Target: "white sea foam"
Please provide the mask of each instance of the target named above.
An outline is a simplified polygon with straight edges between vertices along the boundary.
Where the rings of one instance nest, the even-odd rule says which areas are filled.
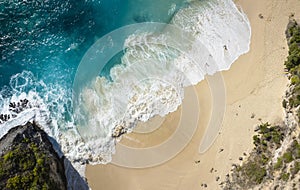
[[[218,66],[218,70],[225,70],[229,69],[232,63],[241,55],[249,51],[251,32],[250,24],[245,14],[239,11],[232,0],[213,0],[211,1],[196,1],[188,8],[180,10],[175,16],[172,21],[172,23],[182,28],[186,31],[193,33],[205,46],[209,51]],[[212,74],[216,72],[216,70],[209,70],[207,74]]]
[[[245,15],[239,11],[231,0],[214,0],[210,1],[199,1],[191,2],[190,6],[181,10],[174,16],[172,23],[193,34],[201,44],[191,42],[191,47],[185,49],[186,55],[177,49],[166,44],[166,36],[163,34],[156,36],[150,33],[130,36],[124,45],[125,51],[121,64],[111,69],[111,82],[102,77],[96,78],[91,85],[85,88],[81,95],[81,107],[84,111],[85,126],[76,126],[71,115],[68,122],[64,118],[70,113],[68,104],[72,101],[68,98],[67,92],[58,86],[46,86],[43,82],[35,80],[30,72],[25,72],[12,77],[11,86],[15,94],[10,98],[0,98],[1,113],[11,114],[8,108],[9,102],[27,98],[33,106],[19,114],[16,118],[5,123],[0,126],[0,133],[2,137],[11,127],[25,123],[29,120],[35,119],[43,128],[46,132],[58,142],[65,156],[79,168],[88,160],[90,164],[107,163],[111,161],[111,157],[115,150],[116,139],[112,138],[113,130],[118,126],[122,126],[129,131],[135,126],[137,121],[146,121],[156,115],[164,116],[176,110],[184,98],[183,87],[196,84],[204,78],[206,74],[212,74],[218,71],[229,69],[230,65],[242,54],[246,53],[249,49],[250,37],[251,33],[249,23]],[[75,112],[75,114],[82,114],[82,112]],[[26,89],[30,86],[35,89]]]

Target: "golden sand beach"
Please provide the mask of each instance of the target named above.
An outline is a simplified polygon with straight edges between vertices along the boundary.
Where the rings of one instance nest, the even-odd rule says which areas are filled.
[[[282,101],[288,81],[284,71],[284,64],[288,51],[285,35],[285,30],[291,13],[295,13],[295,18],[300,18],[300,2],[296,0],[236,0],[236,4],[246,13],[251,23],[252,33],[250,50],[247,54],[243,55],[231,66],[230,70],[222,72],[226,90],[226,109],[221,128],[212,146],[205,153],[199,154],[199,146],[202,141],[211,117],[213,103],[208,79],[193,87],[189,87],[186,91],[196,91],[199,105],[199,118],[198,127],[188,145],[178,154],[170,160],[157,166],[140,169],[134,169],[122,167],[111,164],[106,165],[86,166],[86,176],[90,187],[94,190],[180,190],[196,190],[204,188],[200,184],[207,184],[207,189],[220,189],[219,183],[225,180],[225,176],[230,170],[233,163],[238,163],[241,156],[253,149],[252,140],[255,126],[262,121],[268,121],[274,123],[281,122],[284,117],[284,111],[282,107]],[[132,147],[150,147],[161,143],[161,139],[166,139],[176,132],[176,127],[180,123],[183,107],[163,118],[156,118],[144,125],[154,126],[161,123],[160,129],[155,129],[150,133],[133,133],[125,135],[120,143]],[[191,110],[190,116],[195,114],[195,110]],[[183,100],[189,101],[188,97]],[[187,122],[190,117],[186,117]]]

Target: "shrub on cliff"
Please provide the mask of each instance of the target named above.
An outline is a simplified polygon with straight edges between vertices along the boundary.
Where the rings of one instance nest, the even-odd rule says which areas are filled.
[[[286,32],[288,38],[289,50],[289,54],[285,63],[286,68],[290,71],[297,66],[300,65],[300,28],[296,22],[297,21],[291,21],[289,24],[289,28]]]

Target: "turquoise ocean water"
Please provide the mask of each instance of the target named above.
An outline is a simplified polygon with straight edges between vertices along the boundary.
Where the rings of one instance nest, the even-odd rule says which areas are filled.
[[[113,30],[126,25],[141,22],[161,22],[168,23],[173,15],[169,10],[175,4],[177,9],[184,5],[183,0],[166,0],[162,1],[156,0],[70,0],[63,1],[59,0],[50,0],[46,1],[38,0],[5,0],[0,2],[0,88],[6,86],[2,92],[3,96],[10,94],[10,81],[12,76],[25,70],[30,71],[37,80],[42,80],[46,85],[51,84],[59,84],[68,89],[72,88],[72,83],[76,69],[82,57],[89,47],[99,38]],[[103,75],[109,75],[109,70]],[[21,79],[19,83],[26,82]]]

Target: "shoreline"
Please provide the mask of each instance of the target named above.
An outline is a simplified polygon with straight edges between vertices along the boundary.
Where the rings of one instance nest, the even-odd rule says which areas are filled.
[[[212,146],[203,154],[198,154],[199,145],[203,136],[205,128],[200,126],[205,126],[209,121],[211,105],[207,98],[209,95],[209,87],[206,80],[193,87],[198,93],[198,97],[201,107],[200,115],[202,119],[198,128],[192,140],[184,150],[174,158],[168,162],[156,167],[141,169],[131,169],[119,167],[111,164],[105,165],[87,166],[86,176],[92,189],[99,189],[103,187],[110,190],[121,189],[141,189],[145,190],[156,189],[198,189],[203,184],[207,184],[209,189],[216,189],[220,188],[218,183],[225,180],[225,176],[230,170],[232,163],[236,163],[241,155],[245,152],[249,152],[253,148],[252,141],[252,137],[254,133],[254,127],[260,122],[259,119],[275,123],[283,120],[284,116],[284,111],[281,104],[288,81],[284,73],[284,61],[287,55],[287,45],[285,39],[284,33],[288,20],[288,15],[295,10],[300,10],[300,7],[295,0],[282,5],[274,0],[270,0],[263,2],[256,0],[251,2],[244,0],[239,0],[234,2],[240,6],[250,21],[252,30],[250,52],[241,56],[234,62],[229,70],[222,72],[226,86],[227,95],[226,98],[226,109],[224,121],[220,133]],[[165,117],[164,123],[172,123],[176,126],[176,114],[172,113]],[[195,164],[195,160],[200,160],[200,164]],[[259,14],[264,15],[263,19],[259,18]],[[220,177],[220,182],[216,181],[216,177]],[[222,153],[219,149],[223,149]],[[299,18],[299,15],[294,15]]]

